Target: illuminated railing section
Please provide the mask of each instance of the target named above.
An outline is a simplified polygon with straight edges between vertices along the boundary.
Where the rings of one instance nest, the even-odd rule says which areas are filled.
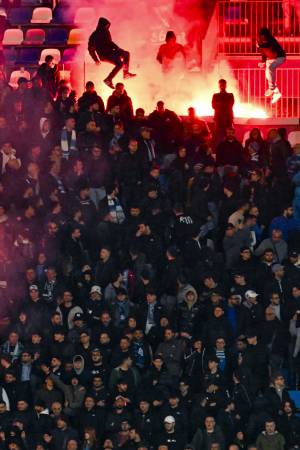
[[[238,83],[240,98],[241,102],[249,104],[255,107],[263,108],[267,113],[269,117],[283,118],[300,117],[300,72],[299,68],[283,68],[277,69],[277,83],[279,88],[282,93],[282,97],[275,105],[271,105],[270,98],[266,98],[264,95],[266,88],[265,74],[263,69],[256,68],[238,68],[233,69],[234,75]]]
[[[268,27],[272,33],[284,47],[288,54],[300,54],[300,4],[299,0],[254,0],[226,1],[222,0],[218,2],[218,53],[231,55],[250,54],[256,54],[258,51],[256,45],[257,38],[261,27]]]

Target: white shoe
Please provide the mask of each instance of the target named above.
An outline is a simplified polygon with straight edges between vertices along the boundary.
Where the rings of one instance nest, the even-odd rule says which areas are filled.
[[[275,104],[282,96],[282,95],[278,88],[276,88],[273,93],[272,99],[271,100],[271,104]]]
[[[266,96],[264,97],[269,97],[273,96],[274,90],[273,90],[269,88],[268,90],[267,88],[267,90],[264,95]]]

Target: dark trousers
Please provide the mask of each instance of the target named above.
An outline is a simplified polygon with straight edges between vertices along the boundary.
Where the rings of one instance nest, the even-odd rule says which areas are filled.
[[[109,55],[104,56],[100,59],[103,61],[110,62],[110,63],[115,65],[115,66],[108,76],[107,79],[112,80],[118,73],[123,67],[124,71],[128,71],[130,58],[130,54],[129,52],[119,48],[113,52]]]

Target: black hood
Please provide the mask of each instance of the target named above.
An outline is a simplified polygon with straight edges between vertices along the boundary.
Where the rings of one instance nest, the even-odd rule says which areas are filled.
[[[98,22],[97,29],[104,29],[106,26],[111,24],[106,18],[102,17],[101,17]]]

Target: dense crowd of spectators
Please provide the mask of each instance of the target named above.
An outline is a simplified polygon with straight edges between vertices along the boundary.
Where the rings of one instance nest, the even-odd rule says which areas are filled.
[[[61,82],[55,101],[37,76],[30,86],[27,80],[20,78],[15,92],[0,80],[0,314],[2,326],[0,365],[0,450],[104,450],[120,448],[126,450],[248,450],[291,449],[300,445],[300,421],[288,389],[298,389],[300,383],[300,146],[291,149],[284,129],[272,129],[265,140],[258,129],[253,129],[244,146],[236,139],[234,127],[227,127],[225,139],[215,143],[210,129],[190,108],[187,117],[182,119],[161,102],[147,118],[142,107],[135,111],[122,83],[118,83],[106,106],[90,81],[80,99]]]

